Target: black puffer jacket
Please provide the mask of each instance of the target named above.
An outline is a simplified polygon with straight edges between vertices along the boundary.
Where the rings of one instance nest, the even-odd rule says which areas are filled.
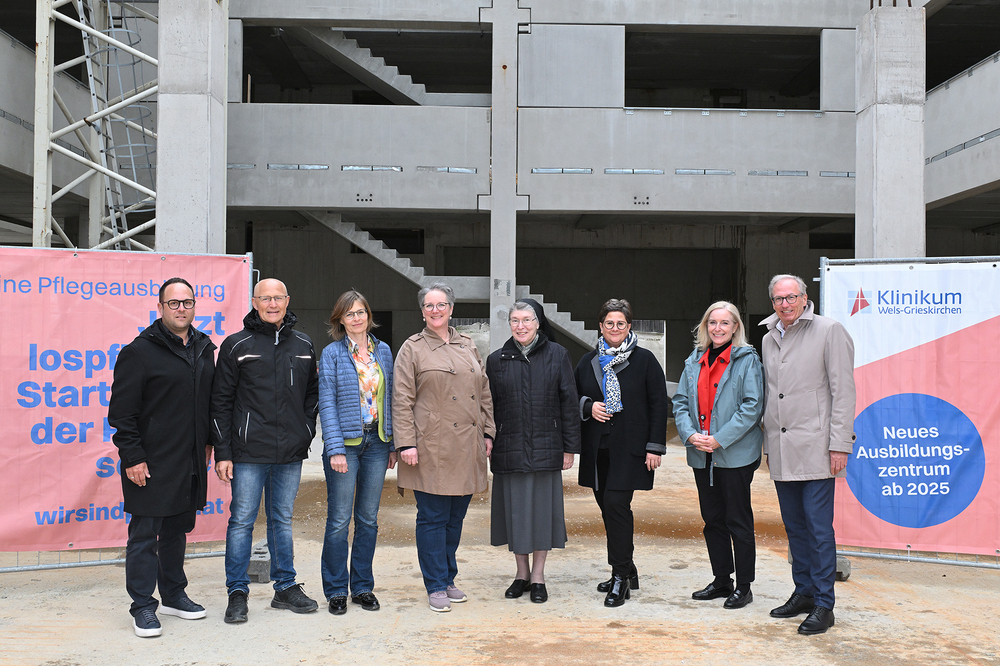
[[[538,332],[539,340],[526,359],[512,338],[488,357],[487,368],[497,430],[491,457],[491,468],[494,474],[518,473],[562,470],[563,453],[580,453],[580,424],[577,393],[569,354],[565,348],[547,339],[544,333]]]
[[[318,378],[315,351],[308,335],[292,330],[297,318],[288,311],[280,328],[261,320],[256,310],[251,310],[244,319],[244,330],[226,338],[220,349],[211,400],[212,436],[216,460],[231,460],[236,463],[285,464],[306,459],[315,432],[318,398]]]
[[[179,338],[166,330],[158,319],[122,350],[117,358],[108,413],[109,424],[117,429],[113,436],[124,469],[146,461],[150,476],[143,488],[129,481],[123,471],[121,476],[125,511],[138,516],[170,516],[204,508],[206,501],[207,475],[206,447],[210,444],[209,425],[209,403],[213,379],[215,346],[207,335],[191,327],[190,347],[185,348]]]

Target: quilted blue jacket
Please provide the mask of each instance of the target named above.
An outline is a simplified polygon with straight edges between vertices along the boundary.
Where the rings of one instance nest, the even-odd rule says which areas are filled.
[[[343,340],[333,342],[324,349],[319,362],[319,409],[324,445],[324,455],[331,456],[345,453],[345,440],[361,438],[363,434],[363,419],[359,387],[359,377],[348,346],[349,340],[346,336]],[[393,361],[391,351],[388,345],[372,337],[375,347],[375,357],[380,367],[385,385],[383,392],[385,404],[381,405],[380,430],[384,429],[386,440],[391,442],[392,437],[391,420],[391,399],[393,383]]]

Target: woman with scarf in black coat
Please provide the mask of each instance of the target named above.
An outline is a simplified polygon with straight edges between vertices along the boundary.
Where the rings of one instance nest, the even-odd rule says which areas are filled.
[[[637,570],[633,561],[633,541],[634,527],[631,503],[635,490],[651,490],[655,473],[665,449],[667,420],[669,408],[664,372],[651,352],[637,345],[637,337],[631,329],[633,309],[625,299],[611,299],[602,306],[599,315],[600,335],[595,349],[584,356],[575,369],[575,378],[580,399],[582,447],[579,474],[579,485],[592,488],[602,514],[607,536],[608,561],[612,568],[612,578],[597,585],[598,592],[606,592],[605,607],[621,606],[639,586]]]

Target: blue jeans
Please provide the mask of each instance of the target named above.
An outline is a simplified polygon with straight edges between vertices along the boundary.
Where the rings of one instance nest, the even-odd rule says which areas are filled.
[[[419,562],[427,594],[446,590],[449,585],[453,585],[458,572],[456,554],[460,542],[464,519],[473,495],[459,496],[437,495],[414,490],[417,505],[416,528],[416,543]]]
[[[276,592],[294,586],[296,574],[293,564],[293,534],[291,525],[294,503],[301,476],[301,461],[285,464],[234,463],[233,468],[231,513],[227,531],[225,564],[227,591],[230,595],[237,590],[249,593],[248,567],[252,549],[253,527],[257,517],[263,492],[267,522],[267,541],[270,558],[270,575]]]
[[[788,539],[792,562],[792,575],[796,593],[814,598],[815,605],[830,609],[835,607],[834,585],[836,574],[836,544],[833,524],[835,479],[830,478],[807,481],[775,482],[782,518]]]
[[[321,570],[324,594],[328,600],[337,596],[357,595],[374,590],[372,566],[378,531],[377,518],[389,456],[389,444],[380,440],[378,432],[371,431],[365,433],[359,446],[345,446],[348,469],[346,473],[335,472],[330,466],[330,458],[324,454],[323,463],[328,493],[327,518],[321,561]],[[348,532],[353,512],[354,532],[348,573]]]

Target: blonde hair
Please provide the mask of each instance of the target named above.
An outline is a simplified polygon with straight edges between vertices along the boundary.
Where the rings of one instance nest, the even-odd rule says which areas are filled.
[[[692,331],[695,337],[696,350],[703,351],[707,349],[712,345],[708,333],[708,320],[712,312],[719,309],[724,309],[733,316],[735,327],[732,338],[732,347],[749,346],[744,326],[738,308],[732,303],[725,301],[717,301],[709,306],[705,312],[700,322]]]

